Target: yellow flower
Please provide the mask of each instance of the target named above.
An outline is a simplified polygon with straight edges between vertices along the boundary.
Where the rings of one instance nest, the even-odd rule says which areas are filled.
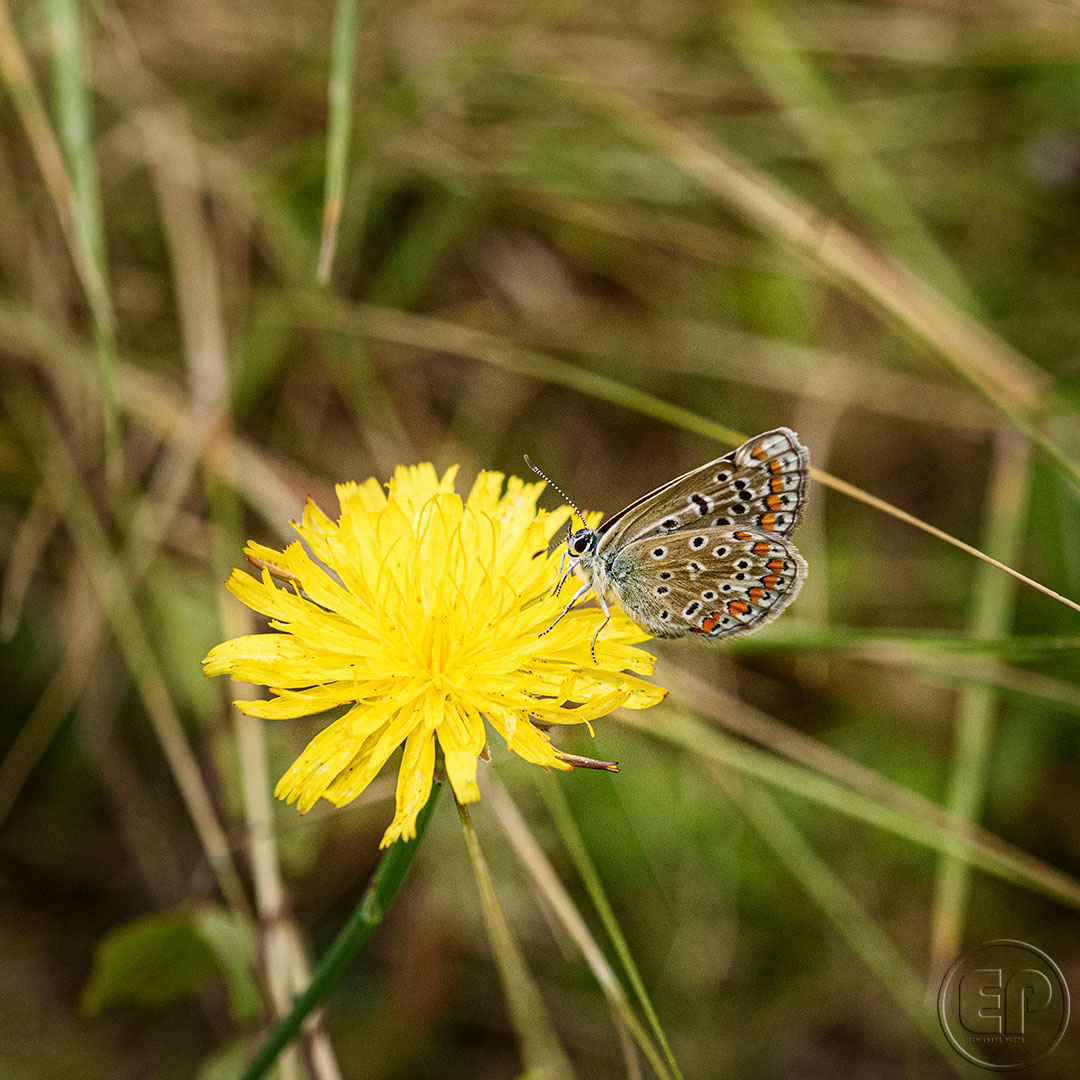
[[[559,558],[546,548],[568,519],[568,507],[549,514],[535,506],[544,483],[528,483],[493,472],[480,473],[464,503],[453,487],[456,467],[439,479],[431,464],[397,468],[385,492],[375,479],[336,487],[342,515],[336,523],[309,500],[301,522],[292,524],[301,539],[280,552],[252,542],[244,550],[263,571],[261,579],[235,570],[227,587],[248,606],[268,616],[275,633],[244,636],[216,646],[203,661],[205,673],[270,686],[272,699],[235,702],[245,713],[264,718],[293,718],[351,705],[314,738],[277,784],[276,795],[306,812],[322,797],[340,806],[359,796],[402,742],[394,818],[381,844],[414,837],[416,817],[431,793],[437,737],[456,798],[463,803],[478,800],[477,759],[487,748],[485,720],[506,740],[508,750],[535,764],[568,770],[575,759],[556,750],[545,730],[550,725],[589,722],[618,707],[645,708],[660,700],[666,691],[629,673],[651,674],[656,658],[632,646],[649,636],[617,610],[598,638],[594,665],[589,644],[603,614],[596,608],[576,608],[543,637],[566,601],[551,595]]]

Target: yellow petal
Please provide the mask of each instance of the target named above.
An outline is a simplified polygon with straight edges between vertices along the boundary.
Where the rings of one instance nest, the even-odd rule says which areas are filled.
[[[416,818],[428,799],[432,788],[435,758],[435,736],[433,731],[415,731],[406,739],[397,784],[395,817],[383,836],[380,846],[384,848],[399,838],[408,841],[416,836]]]
[[[310,499],[294,527],[301,539],[280,551],[252,542],[247,549],[252,557],[283,571],[285,575],[234,573],[228,587],[246,604],[267,616],[274,633],[251,635],[217,646],[204,660],[206,673],[269,686],[273,698],[239,703],[249,715],[278,720],[352,706],[310,741],[279,782],[276,793],[305,812],[322,797],[341,806],[361,793],[402,743],[396,814],[383,843],[414,835],[417,814],[430,794],[436,737],[444,752],[448,776],[459,801],[478,799],[477,760],[487,741],[485,718],[506,739],[508,750],[537,765],[566,770],[547,734],[529,722],[531,717],[558,724],[587,723],[617,707],[644,708],[663,698],[664,691],[640,678],[653,670],[654,658],[634,646],[649,636],[618,610],[607,624],[596,607],[574,609],[547,634],[567,599],[551,595],[561,569],[561,554],[547,546],[572,516],[567,506],[548,514],[536,507],[545,484],[486,471],[476,478],[466,501],[454,492],[455,466],[439,477],[431,463],[399,467],[385,488],[375,480],[337,485],[341,514],[336,522]]]

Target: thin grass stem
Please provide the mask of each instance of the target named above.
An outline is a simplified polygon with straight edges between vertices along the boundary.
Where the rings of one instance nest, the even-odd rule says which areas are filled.
[[[955,743],[944,805],[959,822],[977,822],[984,802],[992,765],[992,741],[998,694],[994,685],[970,683],[961,686],[957,697]],[[988,490],[984,547],[1009,562],[1020,557],[1026,530],[1031,458],[1026,443],[1010,431],[999,436]],[[931,960],[934,969],[942,969],[959,953],[962,943],[964,919],[971,882],[970,868],[964,862],[945,856],[939,864],[932,907]],[[974,638],[993,638],[1009,632],[1017,595],[1013,583],[980,567],[976,575],[969,629]]]
[[[672,1074],[681,1080],[681,1074],[670,1045],[607,896],[597,871],[574,820],[564,794],[554,777],[545,776],[537,779],[537,785],[551,814],[561,838],[581,878],[617,954],[641,1008],[663,1052]]]
[[[147,632],[135,608],[130,585],[81,482],[78,470],[65,439],[44,412],[35,423],[36,405],[25,396],[7,398],[7,413],[30,446],[34,447],[44,480],[58,505],[64,507],[64,522],[139,693],[151,724],[178,787],[225,900],[236,913],[250,915],[249,906],[233,861],[228,840],[201,774]]]
[[[1080,881],[995,838],[993,845],[969,832],[960,835],[950,826],[952,819],[942,811],[932,817],[907,804],[902,808],[887,804],[824,775],[741,742],[707,726],[683,710],[674,708],[670,701],[651,710],[648,719],[626,710],[619,714],[622,722],[711,762],[724,764],[752,779],[793,794],[938,853],[951,855],[997,878],[1043,894],[1068,907],[1080,910]]]
[[[878,927],[848,888],[812,848],[774,799],[757,785],[745,782],[732,782],[731,776],[719,776],[718,781],[736,803],[759,837],[830,921],[835,929],[879,980],[951,1071],[959,1076],[967,1076],[966,1066],[956,1055],[942,1045],[941,1031],[933,1012],[925,1007],[924,987],[921,979],[910,967],[882,929]]]
[[[634,1011],[624,989],[588,928],[580,912],[559,879],[518,809],[501,783],[491,776],[485,796],[495,812],[520,860],[531,875],[584,958],[609,1003],[660,1080],[682,1075],[669,1070]]]
[[[99,178],[94,154],[89,69],[80,10],[76,0],[47,0],[46,9],[52,41],[51,65],[58,120],[58,133],[70,176],[71,214],[78,253],[86,277],[94,282],[90,311],[98,361],[106,463],[112,482],[119,482],[121,470],[120,414],[116,384],[117,346],[114,318],[109,297],[109,281]]]
[[[513,1025],[518,1039],[524,1069],[529,1076],[543,1077],[547,1080],[572,1080],[574,1073],[555,1032],[538,987],[528,969],[507,923],[501,907],[467,806],[456,803],[470,860],[479,893],[484,920]]]
[[[724,7],[738,56],[783,110],[784,118],[853,209],[866,219],[892,248],[916,265],[953,300],[972,312],[978,306],[963,275],[912,207],[905,192],[855,126],[850,110],[843,106],[809,53],[801,48],[769,0],[738,0]]]
[[[329,115],[326,154],[326,170],[321,238],[317,274],[319,285],[327,285],[331,279],[344,198],[352,123],[352,104],[359,11],[359,0],[338,0],[334,14],[331,50],[331,67],[328,88]]]

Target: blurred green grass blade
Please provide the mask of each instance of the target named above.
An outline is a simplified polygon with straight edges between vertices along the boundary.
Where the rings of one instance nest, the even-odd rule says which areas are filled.
[[[104,258],[94,258],[95,238],[98,251],[105,251],[97,201],[98,188],[90,143],[88,99],[86,95],[85,64],[77,10],[68,18],[64,11],[46,10],[51,24],[57,27],[53,64],[65,149],[61,148],[15,30],[7,0],[0,0],[0,75],[12,100],[52,200],[80,282],[88,301],[97,339],[98,389],[102,404],[106,455],[113,481],[119,478],[119,409],[117,401],[113,316],[104,275]],[[79,177],[81,189],[74,189],[65,150],[73,163],[90,169]]]
[[[731,642],[726,651],[733,656],[792,650],[854,651],[870,655],[902,655],[920,663],[949,662],[953,656],[976,657],[993,657],[1018,661],[1033,660],[1080,651],[1080,636],[1019,636],[985,640],[931,628],[875,630],[858,627],[809,625],[793,617],[768,627],[767,631],[753,637]]]
[[[473,220],[476,212],[476,202],[471,193],[462,188],[440,188],[425,193],[396,238],[396,243],[385,260],[368,293],[371,302],[409,309],[419,300],[425,287]]]
[[[329,995],[340,981],[359,951],[382,921],[399,890],[418,850],[440,794],[442,785],[435,784],[426,803],[417,816],[416,835],[412,841],[398,840],[386,849],[364,893],[345,926],[328,949],[312,975],[311,983],[297,998],[290,1012],[275,1024],[257,1054],[243,1074],[241,1080],[259,1080],[273,1064],[283,1049],[298,1035],[305,1020]]]
[[[926,991],[922,980],[909,966],[883,930],[877,926],[846,886],[813,849],[772,797],[755,784],[735,781],[728,777],[720,783],[738,806],[761,840],[773,853],[864,963],[876,976],[952,1071],[961,1076],[968,1075],[967,1068],[957,1056],[943,1046],[940,1028],[933,1010],[926,1006]]]
[[[973,659],[964,659],[957,655],[935,655],[927,650],[907,649],[886,644],[882,647],[869,646],[856,652],[869,663],[910,668],[929,683],[955,689],[966,685],[988,687],[1012,696],[1017,700],[1050,705],[1075,720],[1080,719],[1080,685],[1024,669],[984,661],[977,653]]]
[[[532,876],[584,958],[605,996],[646,1058],[660,1080],[669,1080],[672,1076],[636,1015],[622,986],[589,930],[579,910],[558,878],[554,869],[530,830],[521,813],[501,783],[492,775],[484,794],[484,801],[492,806],[520,860]],[[544,779],[554,785],[555,779],[549,776]]]
[[[673,1075],[681,1079],[681,1074],[667,1038],[605,891],[599,875],[586,847],[561,787],[554,776],[545,775],[537,779],[538,786],[551,814],[561,838],[580,876],[615,949],[641,1007],[661,1047]]]
[[[120,417],[116,386],[117,346],[113,313],[108,299],[109,281],[99,179],[94,152],[88,63],[81,14],[77,0],[45,0],[52,44],[51,67],[60,141],[66,160],[71,182],[72,215],[79,254],[89,276],[96,283],[90,306],[98,361],[106,456],[114,479],[118,478],[120,443]]]
[[[233,911],[249,915],[247,900],[232,857],[228,840],[177,711],[150,636],[137,609],[128,576],[85,489],[80,472],[63,435],[52,420],[27,393],[15,391],[4,402],[8,414],[26,442],[57,505],[63,508],[64,520],[74,546],[141,699],[222,894]]]
[[[280,538],[292,538],[286,523],[295,511],[297,498],[270,465],[267,455],[249,439],[239,435],[234,446],[240,465],[238,472],[229,473],[213,456],[203,453],[214,433],[196,413],[192,404],[177,388],[174,382],[124,360],[120,361],[118,386],[122,410],[153,437],[169,444],[177,453],[203,459],[203,463],[240,491],[247,504],[262,518],[265,527]],[[0,296],[0,340],[18,354],[31,357],[62,392],[79,391],[99,392],[99,382],[90,374],[92,355],[82,340],[21,303],[8,303]]]
[[[1080,589],[1080,505],[1073,497],[1064,477],[1047,473],[1040,467],[1035,470],[1032,479],[1032,529],[1044,529],[1048,535],[1049,544],[1044,549],[1043,558],[1058,569],[1059,576],[1069,583],[1070,588]],[[1067,447],[1074,456],[1080,456],[1080,435],[1076,421],[1080,404],[1080,395],[1074,387],[1070,393],[1067,382],[1059,391],[1059,411],[1051,418],[1050,430],[1056,441]]]
[[[326,156],[326,169],[322,227],[317,276],[318,283],[325,286],[330,282],[344,200],[352,123],[352,105],[359,12],[359,0],[337,0],[333,23],[330,72],[328,88],[329,117]]]
[[[985,799],[992,766],[993,731],[998,694],[992,685],[962,685],[957,700],[954,749],[944,806],[961,822],[978,822]],[[999,435],[988,489],[984,546],[989,553],[1008,563],[1020,558],[1026,531],[1030,476],[1030,456],[1025,442],[1011,432]],[[964,920],[970,886],[970,868],[962,861],[946,856],[939,862],[932,909],[931,954],[936,967],[944,967],[962,948]],[[1007,633],[1012,623],[1016,597],[1015,582],[993,573],[983,563],[976,574],[969,628],[974,638],[993,638]]]
[[[752,225],[788,246],[867,299],[927,345],[1016,426],[1042,451],[1076,489],[1080,489],[1080,464],[1070,458],[1041,429],[1051,382],[1047,375],[890,254],[880,252],[835,221],[823,220],[821,212],[752,167],[748,162],[685,127],[670,122],[574,65],[564,64],[556,69],[560,86],[589,111],[612,120],[629,138],[648,146],[676,164]]]
[[[1000,879],[1040,893],[1080,911],[1080,881],[999,841],[993,846],[970,835],[956,835],[943,811],[940,822],[872,799],[824,775],[745,744],[665,703],[651,710],[646,720],[627,710],[619,714],[622,722],[711,761],[733,768],[744,775],[829,808],[845,816],[906,839],[941,854],[948,854]]]
[[[523,1064],[527,1075],[538,1080],[572,1080],[574,1072],[559,1042],[537,984],[529,972],[504,916],[467,807],[457,803],[471,865],[477,884],[483,916],[513,1025],[519,1042]]]
[[[881,253],[835,221],[823,221],[820,211],[729,149],[707,139],[696,130],[673,123],[610,84],[599,82],[592,73],[568,63],[554,70],[560,86],[588,111],[611,120],[633,140],[649,146],[681,167],[752,227],[790,247],[903,325],[954,366],[968,370],[1026,409],[1039,408],[1051,384],[1050,378],[1029,359],[955,306],[902,264]]]
[[[953,301],[970,312],[979,309],[968,284],[909,201],[903,189],[858,132],[853,119],[814,64],[811,55],[802,49],[779,17],[770,0],[736,0],[724,9],[734,32],[731,38],[740,58],[783,109],[785,118],[851,206],[875,227],[887,245],[922,272]]]

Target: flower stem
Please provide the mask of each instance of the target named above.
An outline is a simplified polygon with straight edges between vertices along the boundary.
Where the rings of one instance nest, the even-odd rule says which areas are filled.
[[[296,1000],[290,1012],[272,1028],[258,1053],[242,1076],[240,1080],[257,1080],[265,1074],[285,1046],[298,1034],[305,1019],[326,998],[341,979],[358,952],[381,922],[398,891],[418,849],[441,789],[440,785],[435,785],[427,802],[417,817],[415,839],[409,842],[397,841],[388,847],[350,919],[321,960],[308,987]]]

